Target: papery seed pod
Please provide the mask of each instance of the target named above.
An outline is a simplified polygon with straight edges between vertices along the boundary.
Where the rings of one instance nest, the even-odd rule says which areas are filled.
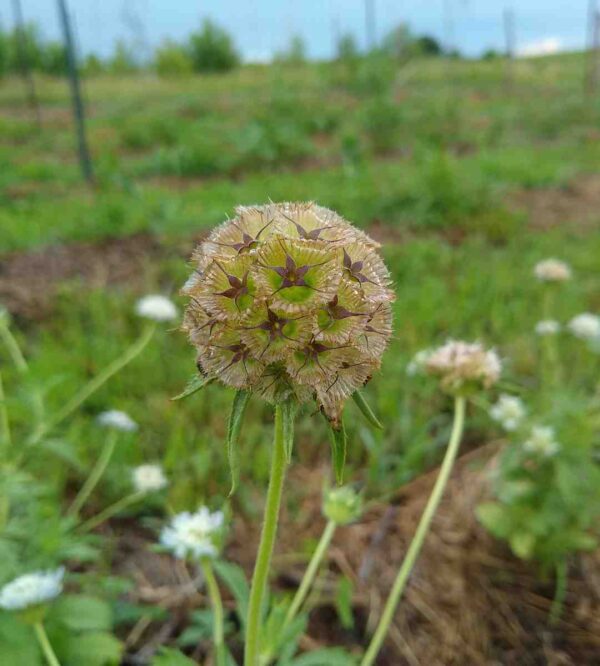
[[[190,298],[182,327],[198,351],[198,365],[205,374],[233,387],[252,390],[272,403],[293,397],[300,403],[314,399],[331,421],[338,423],[345,399],[369,380],[380,365],[382,355],[391,336],[391,303],[394,299],[389,273],[377,251],[378,244],[332,211],[309,203],[285,203],[237,209],[235,218],[222,224],[195,251],[192,258],[194,271],[181,292]]]

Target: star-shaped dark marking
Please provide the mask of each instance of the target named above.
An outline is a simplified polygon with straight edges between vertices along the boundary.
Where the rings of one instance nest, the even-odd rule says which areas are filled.
[[[214,293],[217,296],[221,296],[226,298],[233,299],[239,311],[238,299],[249,294],[248,283],[248,270],[241,279],[236,276],[228,274],[218,262],[215,263],[227,278],[230,286],[230,288],[223,291]]]
[[[295,226],[299,236],[299,238],[307,240],[319,240],[320,235],[323,231],[333,228],[330,226],[325,226],[321,227],[308,231],[297,222],[293,219],[287,215],[283,214],[285,218],[289,221]]]
[[[297,342],[297,340],[285,334],[284,329],[287,324],[307,316],[306,314],[296,318],[286,318],[278,315],[267,306],[267,316],[266,320],[256,326],[247,328],[246,330],[260,330],[268,333],[269,340],[259,356],[259,360],[262,357],[272,343],[279,339],[284,339],[293,342]]]
[[[214,241],[218,246],[229,247],[236,251],[239,254],[245,254],[258,247],[262,233],[275,221],[271,219],[259,230],[255,237],[254,237],[238,226],[238,224],[233,221],[231,223],[242,235],[241,241],[233,243],[225,243]]]
[[[247,359],[251,357],[251,349],[241,341],[230,345],[211,345],[213,346],[226,351],[232,352],[233,355],[228,365],[223,368],[221,372],[225,371],[234,365],[241,362],[244,368],[246,375],[249,376],[248,370],[246,364]]]
[[[349,273],[350,277],[361,284],[368,283],[376,284],[362,272],[364,267],[364,261],[359,261],[353,262],[346,250],[344,249],[343,267]]]
[[[338,295],[335,295],[333,299],[328,304],[326,307],[326,311],[330,318],[336,321],[341,320],[352,317],[359,316],[364,316],[364,313],[358,313],[350,311],[341,305],[339,304],[339,300]]]
[[[285,262],[285,266],[275,266],[263,265],[262,267],[273,271],[279,275],[282,279],[282,284],[274,293],[286,288],[295,287],[306,287],[316,291],[322,291],[313,286],[306,283],[305,277],[310,269],[321,266],[331,261],[331,258],[316,264],[310,264],[298,266],[292,256],[291,257],[283,245],[282,246],[286,256]]]

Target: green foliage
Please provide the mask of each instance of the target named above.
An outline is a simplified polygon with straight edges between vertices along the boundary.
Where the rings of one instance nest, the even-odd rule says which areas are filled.
[[[358,45],[356,39],[352,33],[348,33],[341,36],[340,37],[337,43],[336,48],[337,59],[342,62],[348,64],[355,63],[358,59],[360,54]]]
[[[287,65],[301,65],[306,62],[306,45],[304,39],[299,35],[293,35],[287,48],[287,49],[275,55],[275,62]]]
[[[159,76],[164,77],[177,77],[191,75],[194,69],[194,64],[186,48],[170,40],[165,40],[157,49],[154,58],[154,66]]]
[[[402,122],[402,115],[399,106],[386,96],[386,95],[375,97],[363,107],[361,121],[362,128],[372,149],[376,153],[384,153],[394,150],[398,142],[398,131]]]
[[[195,71],[200,72],[224,72],[232,69],[239,64],[239,57],[232,40],[226,31],[208,19],[203,22],[201,30],[190,35],[187,49]]]
[[[139,65],[135,53],[134,47],[120,38],[115,45],[114,51],[107,64],[107,70],[114,74],[125,75],[134,73],[139,69]]]

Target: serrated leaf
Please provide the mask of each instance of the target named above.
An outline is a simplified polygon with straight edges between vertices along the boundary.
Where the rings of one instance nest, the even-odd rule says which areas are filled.
[[[287,400],[281,404],[283,435],[283,440],[286,456],[286,460],[288,464],[291,462],[294,440],[294,428],[295,418],[298,406],[295,400]]]
[[[241,390],[236,392],[233,402],[228,426],[227,441],[227,453],[230,470],[231,482],[230,497],[233,495],[237,487],[239,479],[239,457],[238,442],[244,415],[250,395],[248,391]]]
[[[196,374],[188,381],[188,383],[182,392],[171,399],[171,401],[175,401],[180,400],[186,398],[195,393],[211,382],[213,378],[202,376],[204,375]]]
[[[236,602],[236,607],[242,626],[245,626],[246,622],[250,590],[244,571],[238,566],[224,561],[216,560],[213,565],[217,574],[227,587],[233,596]]]
[[[106,631],[112,628],[112,612],[109,604],[102,600],[95,597],[80,595],[65,595],[58,599],[52,608],[51,613],[52,620],[63,625],[72,631]]]
[[[362,393],[357,390],[352,395],[353,400],[361,412],[366,421],[373,427],[380,430],[383,430],[383,426],[364,397]]]
[[[347,446],[347,437],[343,421],[341,421],[339,428],[330,427],[332,452],[332,460],[336,481],[338,485],[343,485],[344,471],[346,458]]]

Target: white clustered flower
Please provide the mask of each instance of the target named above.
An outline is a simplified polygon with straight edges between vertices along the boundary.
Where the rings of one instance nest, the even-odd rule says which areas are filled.
[[[138,424],[125,412],[117,410],[109,410],[98,414],[97,421],[101,426],[112,428],[126,432],[135,432],[138,428]]]
[[[529,439],[523,444],[524,449],[530,453],[541,455],[548,457],[555,455],[560,449],[560,444],[555,440],[555,428],[543,426],[533,426]]]
[[[207,507],[203,506],[194,513],[184,512],[176,515],[168,526],[163,529],[160,538],[161,544],[170,550],[177,558],[184,559],[189,556],[194,558],[209,557],[215,557],[218,553],[218,549],[214,539],[223,526],[224,516],[221,511],[211,513]]]
[[[540,336],[553,335],[559,333],[561,329],[561,325],[558,321],[549,319],[550,320],[542,320],[537,323],[535,327],[535,333]]]
[[[174,303],[166,297],[161,295],[147,295],[137,301],[135,310],[138,315],[158,322],[162,322],[174,320],[178,316],[178,312]]]
[[[589,313],[583,313],[572,318],[568,325],[568,327],[572,334],[581,339],[586,340],[592,340],[600,338],[600,316]]]
[[[535,265],[534,272],[535,276],[540,280],[546,282],[563,282],[569,280],[572,275],[571,269],[569,265],[562,261],[554,258],[550,258],[539,262]]]
[[[157,464],[143,464],[133,469],[132,476],[133,484],[137,492],[153,492],[160,491],[168,485],[168,481],[161,466]]]
[[[524,418],[526,414],[526,409],[522,400],[518,397],[505,394],[501,394],[497,402],[490,408],[489,413],[492,419],[499,423],[507,431],[511,432],[517,429]]]
[[[426,365],[429,358],[432,352],[430,349],[424,349],[417,352],[409,363],[406,368],[406,373],[410,376],[414,376],[418,374],[422,374],[425,370]]]
[[[6,610],[21,610],[31,606],[40,605],[53,599],[61,593],[63,588],[63,579],[65,571],[62,567],[56,570],[34,572],[23,575],[4,585],[0,590],[0,607]]]
[[[470,383],[479,383],[485,388],[489,388],[499,380],[502,369],[502,364],[500,358],[494,349],[487,349],[480,343],[469,343],[461,341],[448,340],[445,344],[431,352],[426,362],[426,369],[429,374],[440,377],[442,388],[453,392],[460,390]]]

